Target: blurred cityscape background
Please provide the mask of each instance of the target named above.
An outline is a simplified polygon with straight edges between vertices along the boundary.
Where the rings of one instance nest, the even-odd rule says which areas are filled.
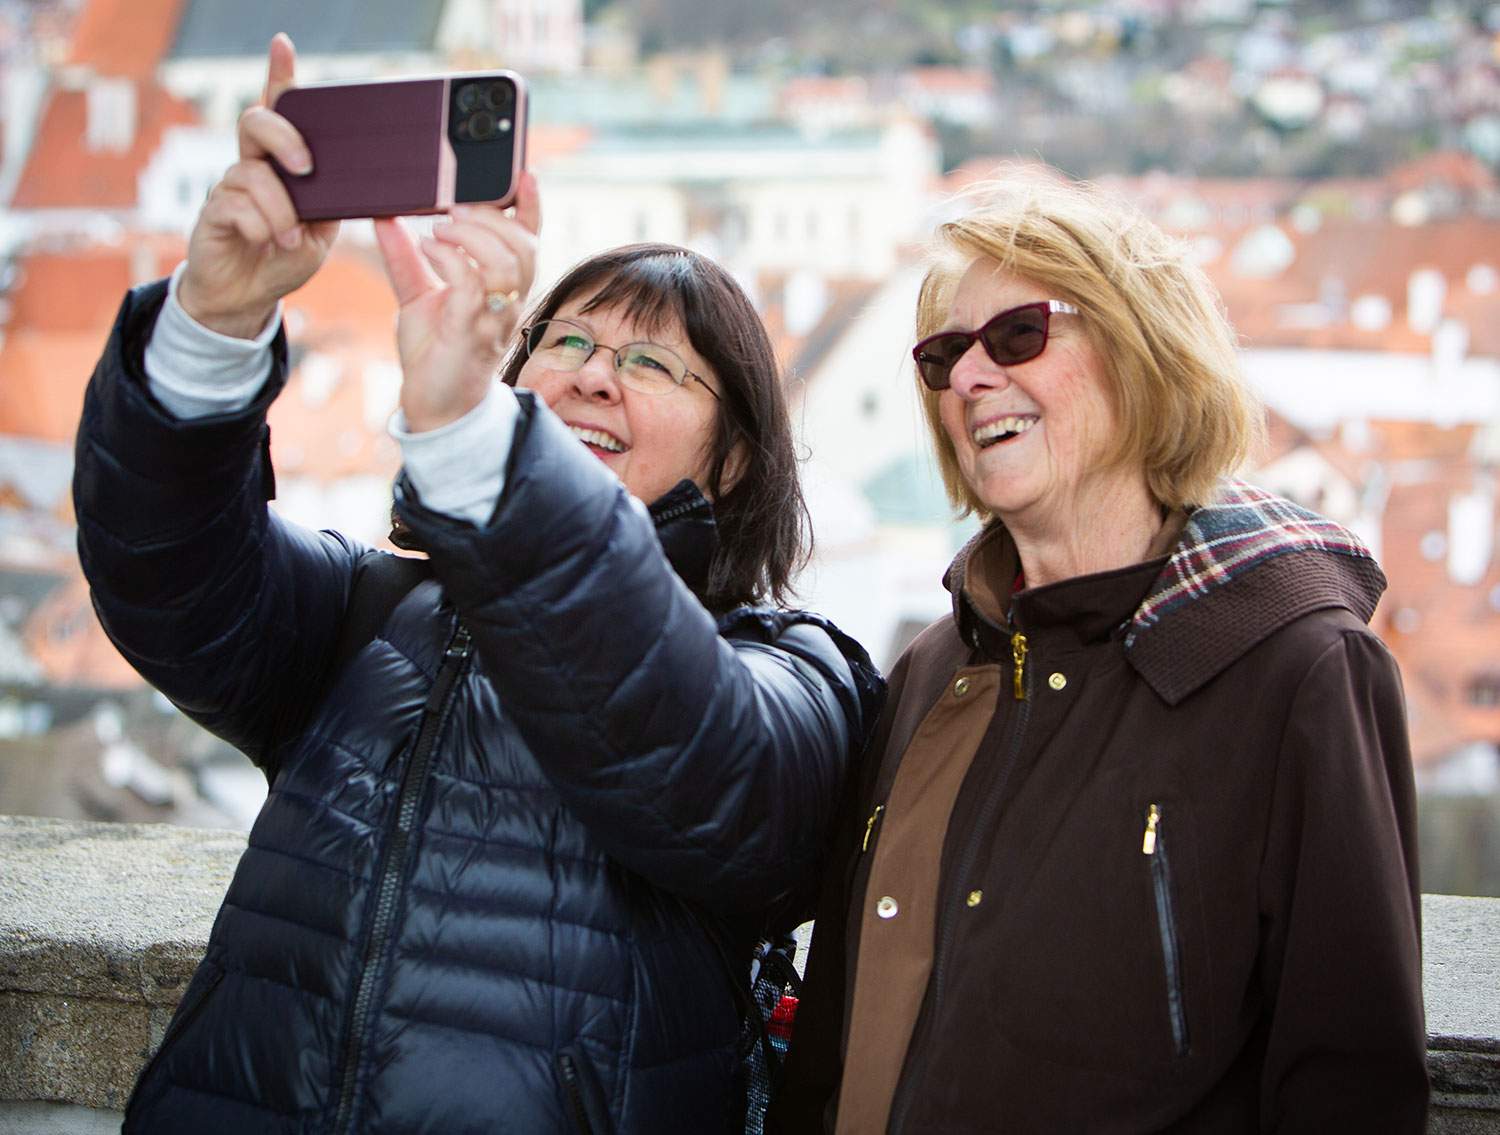
[[[1500,896],[1500,138],[1500,3],[1393,0],[1120,0],[996,3],[961,0],[256,0],[0,0],[0,812],[247,828],[265,788],[245,759],[189,724],[135,678],[98,629],[77,567],[68,483],[81,394],[125,288],[171,271],[201,200],[234,156],[234,119],[260,94],[268,38],[284,29],[298,42],[301,81],[510,66],[532,80],[530,160],[544,191],[543,283],[586,253],[641,238],[685,243],[722,259],[757,298],[791,380],[819,546],[802,592],[889,664],[915,631],[947,609],[939,575],[971,526],[954,522],[924,447],[908,356],[924,242],[954,191],[1021,166],[1107,182],[1188,243],[1220,289],[1244,343],[1244,365],[1270,407],[1272,442],[1249,477],[1353,526],[1376,551],[1392,582],[1374,624],[1403,667],[1422,810],[1424,890]],[[285,305],[296,371],[271,416],[282,512],[380,543],[398,454],[383,430],[398,393],[390,299],[367,224],[348,224],[327,267]]]

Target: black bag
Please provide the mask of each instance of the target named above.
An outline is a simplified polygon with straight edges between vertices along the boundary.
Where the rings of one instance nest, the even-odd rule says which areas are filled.
[[[745,1135],[762,1135],[765,1115],[779,1082],[802,982],[794,964],[796,941],[790,933],[777,934],[757,941],[747,966],[731,957],[721,923],[710,914],[683,903],[701,922],[721,961],[741,1016],[736,1090],[743,1103]]]
[[[746,1070],[746,1096],[745,1135],[762,1135],[765,1115],[779,1081],[785,1054],[789,1043],[802,980],[794,965],[796,946],[795,938],[789,934],[757,942],[751,965],[749,994],[751,1007],[742,1027],[741,1054]]]

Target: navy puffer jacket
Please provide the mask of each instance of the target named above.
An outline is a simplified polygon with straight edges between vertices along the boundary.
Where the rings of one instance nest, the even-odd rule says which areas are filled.
[[[492,520],[483,529],[425,511],[408,486],[397,487],[402,517],[430,551],[435,577],[408,593],[372,641],[337,673],[329,673],[361,548],[335,534],[298,529],[268,511],[265,411],[284,381],[285,341],[266,389],[246,411],[184,424],[162,411],[144,390],[141,356],[165,294],[160,283],[130,293],[87,393],[74,474],[80,550],[102,623],[129,660],[182,709],[253,757],[271,787],[214,927],[207,953],[127,1110],[127,1132],[317,1132],[711,1132],[731,1129],[738,1015],[719,948],[737,957],[767,924],[804,917],[846,772],[878,710],[879,684],[862,649],[816,616],[745,608],[715,620],[663,554],[692,578],[706,567],[714,530],[706,503],[686,489],[652,518],[546,409],[525,394],[505,489]]]

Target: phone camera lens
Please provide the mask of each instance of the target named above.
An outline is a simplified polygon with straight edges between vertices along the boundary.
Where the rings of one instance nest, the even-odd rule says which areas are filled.
[[[484,141],[494,137],[496,133],[496,121],[493,115],[484,111],[478,111],[467,120],[469,135],[474,141]]]
[[[457,107],[461,113],[467,113],[476,109],[481,99],[481,91],[477,84],[466,84],[459,88],[456,98]]]
[[[511,85],[505,82],[493,82],[487,86],[485,93],[485,101],[489,108],[496,111],[503,111],[509,108],[515,99]]]

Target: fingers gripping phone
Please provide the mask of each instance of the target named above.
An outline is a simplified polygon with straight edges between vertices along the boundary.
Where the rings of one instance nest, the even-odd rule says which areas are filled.
[[[275,165],[301,220],[393,216],[443,212],[455,203],[511,204],[524,162],[528,96],[524,80],[515,72],[501,71],[373,82],[312,84],[285,90],[272,107],[299,129],[313,156],[313,173],[298,177]]]

